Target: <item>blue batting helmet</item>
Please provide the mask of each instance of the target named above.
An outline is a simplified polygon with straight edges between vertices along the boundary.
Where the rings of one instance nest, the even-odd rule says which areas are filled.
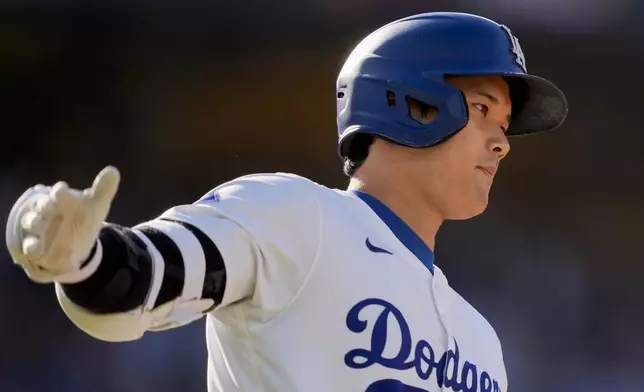
[[[476,15],[438,12],[415,15],[389,23],[367,36],[348,57],[337,79],[337,118],[340,156],[346,157],[353,137],[360,133],[376,135],[405,146],[420,148],[432,146],[456,133],[468,123],[468,110],[462,92],[445,81],[445,76],[502,76],[508,81],[513,106],[512,121],[507,135],[521,135],[553,130],[562,124],[567,114],[567,104],[564,94],[552,83],[542,78],[528,74],[524,55],[517,39],[506,26]],[[409,97],[438,109],[438,117],[428,125],[412,119],[406,105],[396,104],[392,97]]]

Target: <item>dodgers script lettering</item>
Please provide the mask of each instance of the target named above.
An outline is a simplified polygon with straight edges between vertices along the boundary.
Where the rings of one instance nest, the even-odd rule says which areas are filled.
[[[410,328],[402,312],[392,304],[382,299],[376,298],[370,298],[361,301],[352,307],[347,314],[346,325],[351,332],[358,333],[369,333],[368,328],[371,323],[371,331],[370,347],[353,349],[346,353],[344,360],[346,365],[353,369],[362,369],[375,365],[379,365],[389,369],[401,371],[414,369],[420,379],[426,381],[434,374],[437,386],[448,388],[456,392],[501,392],[498,382],[485,371],[480,371],[476,364],[461,359],[457,341],[454,338],[454,349],[449,349],[438,356],[430,343],[422,338],[414,344],[412,338]],[[425,390],[404,384],[399,381],[391,379],[377,381],[370,385],[367,392],[395,391],[406,392],[420,392]],[[388,323],[392,316],[401,336],[400,346],[395,354],[388,357],[384,357],[384,351],[388,341]],[[370,307],[379,307],[380,312],[372,323],[360,316],[363,310]]]

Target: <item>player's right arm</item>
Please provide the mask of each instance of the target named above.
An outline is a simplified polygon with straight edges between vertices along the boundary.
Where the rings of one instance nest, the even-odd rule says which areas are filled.
[[[71,190],[63,182],[51,187],[37,186],[27,191],[14,205],[7,224],[7,244],[14,261],[23,267],[32,280],[43,283],[54,282],[61,307],[74,324],[92,336],[105,341],[124,341],[138,339],[147,331],[162,330],[187,324],[213,309],[245,301],[255,301],[255,308],[267,302],[271,311],[277,312],[299,288],[315,258],[319,241],[319,208],[316,197],[302,185],[305,180],[284,175],[261,175],[242,177],[216,188],[216,197],[207,197],[194,204],[174,207],[155,219],[130,228],[104,222],[121,177],[115,168],[106,168],[97,177],[92,187],[83,191]]]

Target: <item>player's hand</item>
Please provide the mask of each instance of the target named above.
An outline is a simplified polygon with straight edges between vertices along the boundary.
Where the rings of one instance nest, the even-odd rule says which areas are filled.
[[[99,173],[91,187],[84,190],[70,189],[65,182],[59,182],[52,187],[38,185],[27,190],[14,205],[10,213],[6,229],[6,243],[14,262],[22,267],[33,281],[41,283],[60,281],[59,277],[75,273],[90,254],[94,246],[103,223],[106,218],[120,182],[120,174],[116,168],[108,166]]]

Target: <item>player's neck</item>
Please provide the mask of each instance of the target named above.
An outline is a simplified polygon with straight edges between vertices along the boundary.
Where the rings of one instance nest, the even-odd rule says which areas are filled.
[[[367,180],[366,177],[359,176],[351,179],[348,190],[358,190],[368,194],[377,199],[384,204],[400,218],[421,238],[430,249],[434,250],[437,232],[444,219],[423,199],[422,195],[412,191],[413,187],[402,184],[392,184],[389,180],[380,181],[376,180],[372,177]],[[398,181],[391,179],[397,183]]]

